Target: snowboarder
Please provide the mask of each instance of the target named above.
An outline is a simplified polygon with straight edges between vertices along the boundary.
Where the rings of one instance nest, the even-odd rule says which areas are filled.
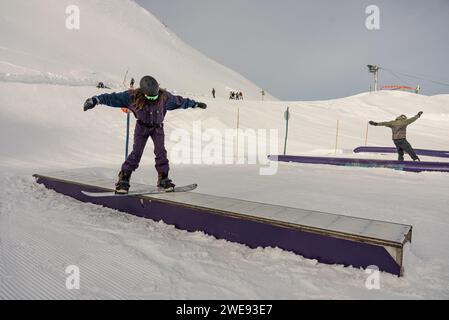
[[[130,89],[134,89],[135,79],[133,78],[131,78],[130,85]]]
[[[153,139],[155,158],[155,166],[158,173],[157,187],[165,189],[171,189],[175,186],[168,176],[169,170],[169,162],[164,144],[165,138],[163,123],[167,111],[178,109],[197,108],[206,109],[207,105],[204,103],[173,95],[164,89],[160,88],[158,83],[152,76],[144,76],[140,81],[140,88],[119,93],[103,94],[87,99],[84,105],[84,111],[91,109],[100,104],[118,108],[125,107],[132,111],[137,119],[134,134],[133,150],[122,165],[115,191],[118,194],[127,194],[130,187],[130,180],[132,172],[138,168],[146,143],[149,137]]]
[[[212,90],[212,95],[215,100],[215,94],[216,92],[214,88]]]
[[[417,115],[409,119],[405,115],[401,115],[394,120],[387,122],[379,122],[369,121],[369,125],[380,126],[384,126],[388,127],[392,129],[392,134],[393,141],[397,149],[399,161],[404,161],[404,152],[407,152],[414,161],[420,161],[419,157],[418,157],[410,144],[406,138],[406,130],[407,126],[415,121],[420,118],[423,113],[421,110]]]

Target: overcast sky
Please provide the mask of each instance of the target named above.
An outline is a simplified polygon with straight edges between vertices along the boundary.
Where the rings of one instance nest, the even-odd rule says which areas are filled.
[[[211,58],[235,70],[279,98],[285,100],[323,99],[342,97],[369,90],[372,78],[367,69],[366,64],[376,64],[389,70],[382,70],[379,75],[380,85],[421,85],[424,94],[449,93],[449,0],[338,0],[189,0],[135,0],[154,14],[183,40]],[[380,30],[368,30],[364,24],[368,15],[365,10],[368,5],[377,5],[380,10]],[[423,78],[448,84],[443,85],[417,78]]]

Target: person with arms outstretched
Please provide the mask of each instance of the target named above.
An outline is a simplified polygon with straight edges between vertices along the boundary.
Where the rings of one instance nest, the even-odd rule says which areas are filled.
[[[169,170],[169,161],[167,157],[167,152],[165,148],[164,119],[167,111],[178,109],[197,108],[206,109],[207,105],[204,103],[174,95],[164,89],[160,88],[158,82],[152,76],[144,76],[140,82],[140,87],[119,93],[103,94],[87,99],[84,105],[84,111],[89,110],[100,104],[118,108],[127,108],[132,111],[137,120],[134,133],[134,137],[133,150],[122,165],[115,191],[118,194],[127,194],[130,187],[130,180],[132,172],[138,168],[145,146],[149,137],[153,139],[155,159],[155,166],[158,173],[157,187],[165,189],[173,189],[175,186],[168,176]]]
[[[401,115],[394,120],[386,122],[379,122],[369,121],[369,124],[375,126],[385,126],[391,128],[393,141],[395,145],[398,152],[398,161],[404,161],[404,152],[408,153],[414,161],[420,161],[414,150],[406,138],[406,130],[407,126],[416,121],[424,113],[421,111],[416,115],[409,119],[405,115]]]

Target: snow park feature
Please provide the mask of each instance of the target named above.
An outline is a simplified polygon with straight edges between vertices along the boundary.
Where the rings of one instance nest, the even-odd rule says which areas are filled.
[[[340,166],[353,167],[376,168],[388,168],[396,170],[400,170],[410,172],[416,172],[416,173],[425,171],[444,172],[449,172],[449,162],[411,161],[384,160],[380,159],[359,159],[353,158],[331,157],[303,156],[281,155],[270,155],[268,158],[275,161],[290,162],[313,164],[319,164]]]
[[[361,146],[354,149],[353,152],[356,153],[397,153],[397,149],[393,147],[385,147],[365,146]],[[432,157],[449,158],[449,151],[436,150],[418,149],[414,149],[417,155]]]
[[[91,176],[74,171],[35,174],[37,181],[50,189],[84,202],[89,202],[157,221],[161,220],[180,229],[194,232],[202,231],[217,238],[245,244],[251,248],[266,247],[277,247],[323,263],[365,268],[375,265],[381,271],[385,271],[399,276],[403,274],[403,248],[406,242],[411,242],[412,226],[312,211],[196,193],[167,193],[156,195],[135,195],[119,200],[113,197],[89,198],[84,191],[99,192],[107,190],[113,183],[113,179],[103,179],[93,180]],[[150,187],[139,186],[144,189]]]
[[[369,120],[393,119],[403,113],[412,115],[421,110],[424,114],[407,132],[414,145],[430,150],[449,150],[449,94],[423,95],[393,90],[369,92],[365,61],[358,63],[367,82],[363,89],[349,88],[345,79],[350,70],[336,74],[348,91],[327,95],[321,77],[315,76],[325,97],[342,97],[310,101],[282,100],[237,72],[216,62],[183,41],[154,15],[132,0],[38,0],[0,1],[0,270],[0,300],[106,300],[277,299],[448,299],[449,257],[448,173],[435,171],[410,172],[385,168],[366,168],[268,161],[267,156],[284,152],[286,125],[284,112],[289,107],[287,154],[320,157],[361,158],[352,149],[364,144],[366,125]],[[168,92],[207,103],[207,110],[171,110],[164,119],[165,145],[170,163],[170,177],[178,187],[196,183],[198,188],[184,193],[90,197],[81,192],[112,192],[124,157],[128,122],[131,153],[133,147],[135,116],[116,109],[100,105],[84,113],[83,105],[89,97],[128,90],[131,77],[137,87],[142,75],[152,74]],[[146,190],[158,183],[152,144],[149,140],[139,166],[131,178],[131,192]],[[367,145],[392,146],[390,133],[385,130],[369,130]],[[66,6],[78,5],[81,18],[80,29],[65,28]],[[227,129],[255,133],[252,138],[226,138]],[[393,154],[366,153],[362,158],[391,161]],[[229,89],[243,92],[244,100],[229,100]],[[422,155],[422,162],[447,161]],[[379,286],[369,286],[371,277],[377,277]],[[261,169],[273,169],[271,174],[261,175]],[[337,147],[335,137],[337,120],[339,128]],[[207,161],[209,153],[218,161]],[[272,79],[285,79],[280,74]]]

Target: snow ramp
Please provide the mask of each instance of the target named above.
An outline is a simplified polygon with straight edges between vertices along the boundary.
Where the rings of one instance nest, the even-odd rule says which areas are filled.
[[[93,177],[76,170],[68,170],[34,175],[38,182],[53,190],[83,202],[93,203],[141,217],[148,218],[157,221],[161,220],[180,229],[190,231],[201,231],[218,238],[247,245],[251,248],[264,247],[277,247],[323,263],[366,268],[374,265],[379,269],[399,276],[403,275],[403,250],[406,243],[411,242],[412,226],[383,221],[373,220],[255,202],[191,192],[185,193],[169,193],[154,195],[119,197],[105,197],[95,198],[86,196],[82,191],[96,192],[111,191],[114,184],[113,178],[103,178]],[[149,186],[134,184],[134,188],[143,189]]]

